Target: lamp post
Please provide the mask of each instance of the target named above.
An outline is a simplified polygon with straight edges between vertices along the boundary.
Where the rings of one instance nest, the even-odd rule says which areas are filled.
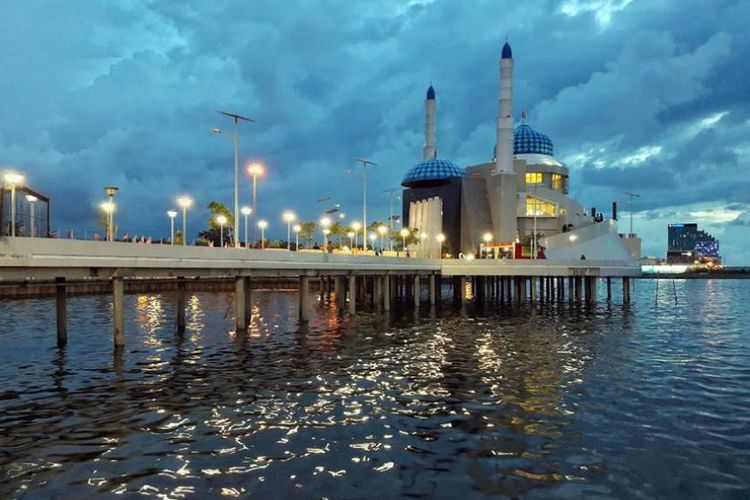
[[[369,239],[371,243],[374,252],[375,248],[375,242],[377,239],[377,234],[374,232],[370,232],[368,236]]]
[[[251,122],[255,120],[233,113],[217,110],[218,113],[232,118],[234,123],[234,129],[233,134],[227,134],[220,129],[217,128],[211,129],[214,133],[231,137],[233,139],[234,147],[234,207],[233,216],[236,226],[236,221],[238,220],[239,208],[238,175],[238,124],[240,120]],[[234,234],[234,246],[239,249],[239,241]]]
[[[258,176],[262,176],[265,170],[262,164],[255,162],[257,163],[252,163],[247,166],[247,173],[251,176],[253,181],[252,186],[252,212],[256,218],[258,214],[257,209],[257,180]],[[253,232],[253,240],[255,236],[254,229]]]
[[[283,220],[287,223],[287,249],[291,251],[291,225],[296,219],[296,215],[291,211],[285,211],[282,215]]]
[[[351,223],[351,227],[354,233],[354,248],[356,248],[358,243],[357,240],[357,235],[358,231],[362,228],[362,226],[358,221],[354,221]],[[363,240],[363,246],[364,244],[364,238]]]
[[[13,172],[6,172],[3,177],[5,182],[10,185],[11,193],[11,236],[15,238],[16,232],[16,210],[15,193],[16,187],[22,184],[24,180],[24,176],[20,174]]]
[[[630,237],[634,234],[633,231],[633,210],[634,198],[638,198],[641,196],[638,194],[630,192],[626,192],[625,195],[629,196],[630,200],[630,204],[629,202],[630,208],[630,231],[628,237]]]
[[[114,241],[114,207],[115,209],[114,200],[114,196],[119,190],[119,188],[114,186],[109,186],[104,188],[105,192],[109,197],[109,201],[112,206],[111,210],[109,212],[109,218],[108,222],[109,226],[109,232],[108,241]]]
[[[328,234],[330,234],[330,230],[329,228],[331,224],[331,219],[328,217],[322,217],[320,220],[320,224],[323,229],[322,231],[324,236],[324,251],[326,251],[328,246],[327,241],[328,243]]]
[[[264,249],[265,231],[265,230],[268,226],[268,222],[265,220],[261,220],[259,221],[258,222],[258,226],[261,230],[261,249]]]
[[[486,247],[490,244],[489,243],[493,240],[493,234],[489,232],[485,232],[482,238],[484,242]],[[486,248],[485,249],[485,256],[486,258],[488,254],[487,252],[487,248]],[[481,258],[481,254],[480,252],[480,256]]]
[[[36,196],[29,194],[25,196],[29,204],[30,214],[30,237],[35,237],[35,203],[38,199]]]
[[[353,246],[355,234],[353,231],[349,231],[347,234],[348,239],[349,237],[350,243],[350,248],[354,249],[353,248]]]
[[[428,238],[428,234],[425,232],[421,231],[419,235],[421,249],[422,253],[422,257],[425,257],[427,252],[426,249],[426,239]]]
[[[384,236],[388,231],[388,227],[382,224],[377,227],[377,230],[380,236],[380,247],[381,253],[383,252],[384,248]]]
[[[248,236],[248,217],[252,212],[251,207],[243,206],[240,210],[242,215],[244,216],[244,238],[246,247],[249,247]]]
[[[362,159],[358,158],[356,161],[361,163],[363,167],[363,227],[367,229],[367,169],[368,165],[372,165],[376,166],[377,163],[370,161],[366,159]]]
[[[167,214],[170,220],[170,244],[174,246],[175,232],[175,219],[178,214],[178,212],[174,210],[168,210]]]
[[[436,239],[440,246],[439,258],[442,259],[442,256],[443,244],[446,238],[444,234],[443,233],[439,233],[436,237]]]
[[[400,234],[402,238],[402,249],[405,254],[406,251],[406,239],[410,234],[409,230],[406,228],[402,228],[400,232]]]
[[[113,213],[115,209],[115,203],[111,200],[107,200],[100,204],[101,209],[105,212],[107,220],[106,229],[106,234],[105,241],[112,241],[112,237]]]
[[[223,215],[219,215],[216,217],[216,221],[220,226],[220,247],[224,246],[223,234],[224,235],[223,231],[224,227],[227,221],[227,217]]]
[[[301,225],[297,224],[295,224],[292,228],[295,234],[295,251],[298,251],[299,247],[299,232],[302,230]]]
[[[385,193],[389,193],[390,197],[389,208],[389,233],[392,233],[394,229],[393,224],[393,210],[394,194],[400,190],[400,188],[391,188],[383,191]],[[393,241],[392,238],[389,242],[389,250],[393,251]]]
[[[187,209],[193,205],[193,201],[190,197],[186,196],[181,196],[177,198],[177,202],[178,206],[182,208],[182,229],[183,241],[182,245],[185,246],[187,241],[187,224],[186,217]]]

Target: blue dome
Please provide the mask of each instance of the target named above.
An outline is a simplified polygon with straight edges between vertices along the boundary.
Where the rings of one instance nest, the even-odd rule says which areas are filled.
[[[514,148],[514,154],[541,154],[553,156],[553,144],[548,136],[535,130],[526,124],[521,124],[515,129],[513,142]]]
[[[501,58],[504,59],[512,59],[512,51],[510,46],[507,40],[502,48]]]
[[[433,158],[419,163],[412,167],[406,174],[401,182],[402,186],[409,187],[413,187],[430,184],[438,184],[446,181],[452,178],[463,177],[464,173],[457,165],[450,161],[437,158]]]

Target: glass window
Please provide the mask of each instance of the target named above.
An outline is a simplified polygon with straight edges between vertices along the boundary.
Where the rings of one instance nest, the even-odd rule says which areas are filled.
[[[542,182],[542,173],[540,172],[529,172],[525,174],[526,183],[527,185],[532,184],[541,184]]]
[[[560,174],[552,174],[552,189],[556,190],[563,191],[564,184],[563,183],[563,176]]]
[[[526,216],[535,216],[535,212],[538,217],[556,217],[556,205],[541,199],[530,196],[526,198]]]

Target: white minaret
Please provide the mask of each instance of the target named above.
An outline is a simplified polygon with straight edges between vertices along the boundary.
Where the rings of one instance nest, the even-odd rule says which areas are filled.
[[[496,142],[497,146],[496,158],[495,173],[513,173],[513,134],[512,91],[513,63],[511,46],[506,42],[502,49],[500,64],[499,114],[497,122],[497,138]]]
[[[427,94],[425,102],[425,144],[423,148],[423,160],[427,160],[436,157],[437,150],[436,149],[435,129],[436,113],[436,101],[434,89],[431,84],[427,91]]]

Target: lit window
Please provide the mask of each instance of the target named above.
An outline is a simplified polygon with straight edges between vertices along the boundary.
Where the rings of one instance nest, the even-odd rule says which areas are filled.
[[[563,176],[560,174],[552,174],[552,189],[562,191],[563,189]]]
[[[529,173],[526,173],[525,176],[526,183],[527,185],[532,184],[541,184],[542,182],[542,173],[540,172],[533,172]]]
[[[533,216],[536,214],[537,217],[556,217],[556,205],[552,203],[533,197],[526,197],[526,216]]]

